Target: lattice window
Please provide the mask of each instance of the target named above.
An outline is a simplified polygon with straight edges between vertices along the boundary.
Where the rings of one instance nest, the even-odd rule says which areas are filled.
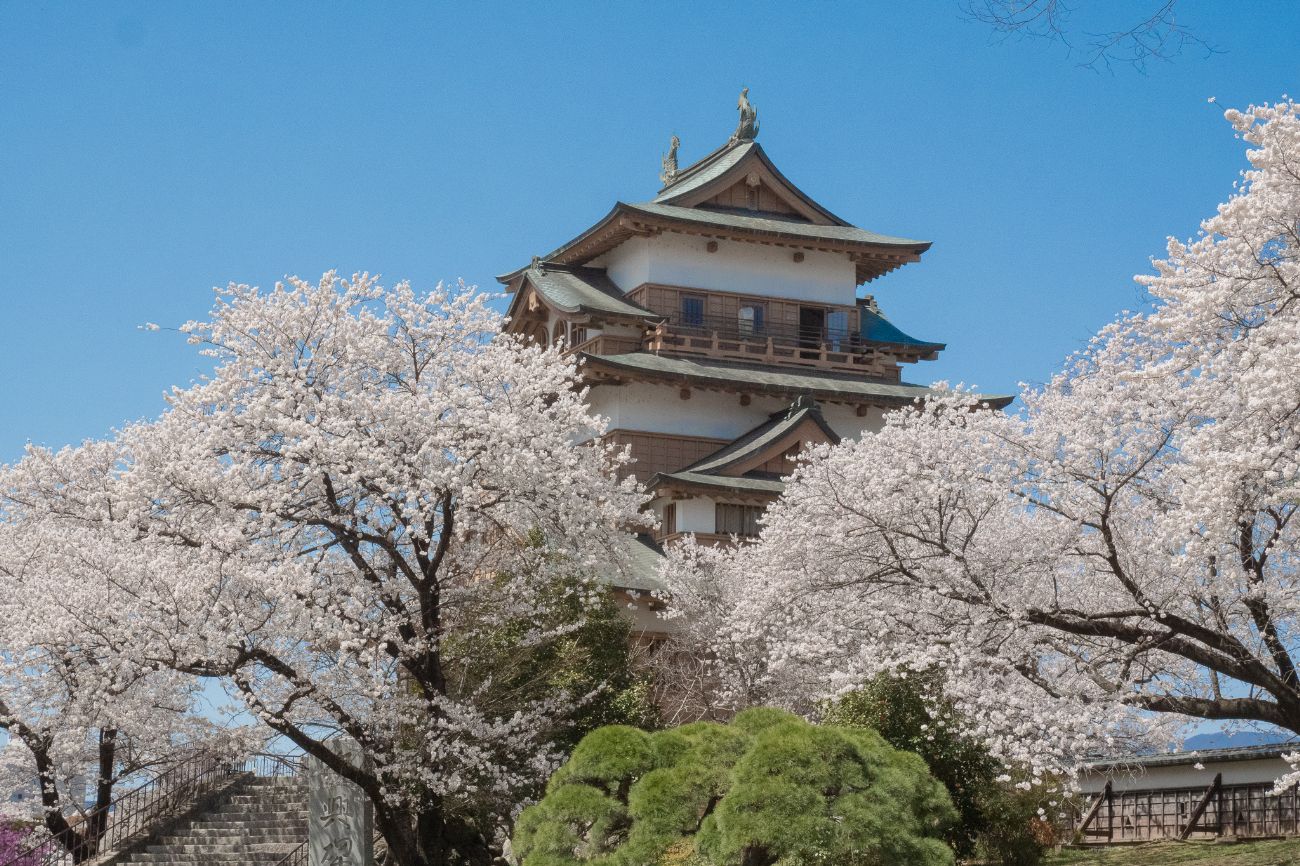
[[[756,537],[759,533],[758,522],[762,515],[764,509],[760,506],[756,506],[719,503],[715,505],[715,530],[718,534],[733,535],[744,537]]]

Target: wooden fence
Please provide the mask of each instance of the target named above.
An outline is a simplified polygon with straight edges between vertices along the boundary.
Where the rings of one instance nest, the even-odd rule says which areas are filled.
[[[1112,844],[1168,839],[1210,839],[1220,837],[1254,838],[1300,836],[1300,805],[1296,785],[1275,795],[1272,783],[1223,785],[1221,775],[1207,787],[1114,791],[1110,782],[1086,805],[1081,814],[1071,814],[1069,829],[1085,844]]]

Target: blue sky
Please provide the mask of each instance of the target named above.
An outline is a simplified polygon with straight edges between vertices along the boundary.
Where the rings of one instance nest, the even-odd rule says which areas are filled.
[[[1210,57],[1193,50],[1146,71],[1089,72],[1055,42],[996,39],[984,26],[963,18],[958,0],[905,3],[368,3],[0,3],[0,462],[15,459],[27,440],[55,446],[105,434],[118,423],[159,413],[164,389],[200,375],[204,362],[174,333],[140,331],[141,322],[173,325],[206,314],[214,285],[235,281],[269,285],[285,274],[367,270],[422,285],[459,277],[482,285],[584,229],[618,200],[649,199],[669,134],[681,135],[684,163],[718,146],[734,127],[737,90],[747,85],[762,122],[760,141],[786,174],[837,214],[873,231],[934,240],[923,261],[869,285],[886,311],[905,331],[950,345],[940,361],[919,365],[912,380],[952,379],[1006,392],[1019,380],[1041,381],[1100,325],[1141,298],[1131,278],[1163,250],[1165,235],[1187,236],[1226,194],[1245,160],[1220,110],[1298,91],[1300,3],[1180,3],[1184,23],[1219,49]],[[1129,16],[1130,3],[1106,2],[1096,16]]]

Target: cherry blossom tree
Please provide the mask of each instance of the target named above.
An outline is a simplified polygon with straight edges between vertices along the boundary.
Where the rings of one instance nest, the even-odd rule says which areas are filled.
[[[77,471],[102,475],[102,459],[113,449],[100,445],[53,455],[33,451],[21,469],[0,472],[0,730],[8,736],[0,755],[0,801],[13,816],[40,821],[50,836],[79,862],[95,854],[108,817],[108,807],[121,781],[147,778],[202,748],[217,748],[218,726],[191,710],[198,685],[190,678],[122,653],[126,634],[105,630],[101,612],[108,607],[114,586],[103,578],[112,571],[115,552],[92,541],[85,522],[66,527],[40,510],[32,511],[26,479],[33,470],[49,473],[40,483],[47,486]],[[12,794],[29,795],[13,803]]]
[[[666,575],[687,613],[699,607],[710,627],[720,686],[740,700],[808,701],[850,689],[881,670],[939,672],[948,698],[1001,757],[1038,768],[1068,767],[1091,749],[1166,743],[1190,719],[1273,725],[1300,734],[1300,685],[1296,675],[1300,477],[1300,105],[1287,101],[1226,115],[1251,148],[1241,186],[1190,242],[1169,240],[1167,257],[1139,281],[1151,293],[1151,307],[1112,323],[1044,387],[1023,389],[1018,413],[993,413],[966,389],[944,388],[923,404],[892,414],[881,433],[813,452],[768,514],[761,542],[728,556],[683,550]]]
[[[1188,47],[1202,49],[1207,55],[1218,51],[1179,20],[1179,0],[1158,0],[1145,4],[1131,4],[1119,15],[1105,8],[1078,27],[1071,20],[1080,10],[1077,5],[1059,0],[963,0],[961,5],[968,18],[990,26],[1000,37],[1021,36],[1059,40],[1071,53],[1081,56],[1080,66],[1096,70],[1109,69],[1116,63],[1128,64],[1142,72],[1151,60],[1170,61]]]
[[[532,620],[537,624],[522,644],[543,642],[573,627],[572,617],[547,616],[550,606],[583,607],[604,600],[599,580],[624,567],[625,528],[641,522],[636,484],[615,480],[622,453],[598,443],[604,423],[588,414],[572,360],[507,334],[484,296],[464,286],[418,295],[406,283],[386,290],[368,275],[345,280],[330,272],[316,285],[295,278],[268,292],[236,285],[220,292],[211,320],[181,328],[217,362],[211,377],[169,394],[169,409],[158,421],[127,428],[111,445],[117,452],[81,484],[49,483],[39,493],[49,513],[88,523],[111,560],[102,572],[127,590],[98,610],[112,634],[130,625],[129,659],[140,665],[223,679],[262,723],[365,791],[394,860],[402,864],[489,863],[521,804],[513,793],[547,774],[561,758],[547,746],[549,729],[590,696],[556,692],[502,713],[490,679],[454,648],[481,645],[473,636]],[[360,745],[360,757],[346,757],[329,742],[340,735]]]

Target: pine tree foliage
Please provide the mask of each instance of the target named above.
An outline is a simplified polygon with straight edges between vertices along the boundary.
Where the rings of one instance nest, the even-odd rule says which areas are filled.
[[[947,794],[917,756],[892,749],[873,731],[810,725],[790,713],[765,707],[741,711],[730,724],[699,722],[651,734],[626,726],[601,727],[584,738],[568,761],[549,781],[545,798],[522,813],[515,833],[515,851],[524,866],[652,866],[801,866],[818,862],[838,866],[936,866],[953,863],[953,854],[942,836],[955,815]]]

